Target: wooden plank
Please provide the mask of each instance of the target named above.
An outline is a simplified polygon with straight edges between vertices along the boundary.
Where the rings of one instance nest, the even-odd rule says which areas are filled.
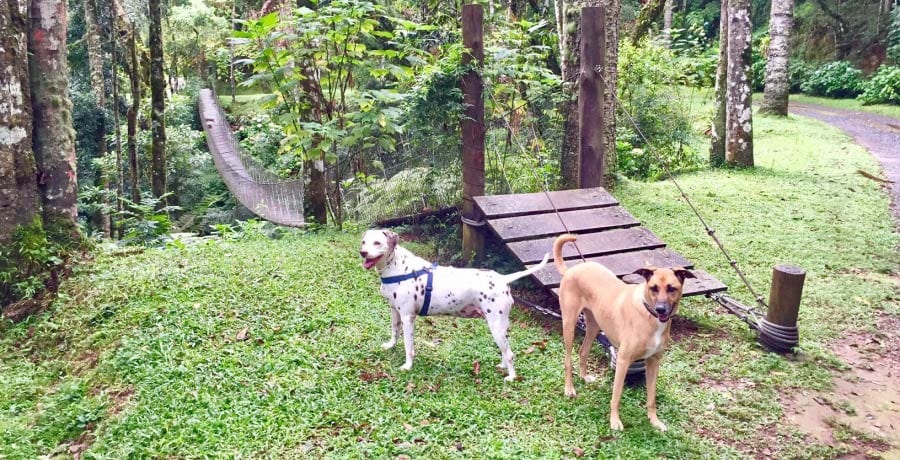
[[[495,233],[506,242],[558,235],[567,231],[580,232],[637,226],[641,224],[623,208],[616,206],[562,212],[558,215],[554,213],[535,214],[508,218],[492,219],[487,221]]]
[[[526,194],[506,195],[478,196],[474,198],[477,205],[489,219],[518,216],[529,214],[554,211],[553,204],[561,211],[618,205],[618,201],[604,189],[600,187],[594,188],[556,191],[548,192],[551,202],[543,192]]]
[[[639,268],[648,266],[665,267],[676,267],[693,268],[693,264],[677,253],[667,248],[621,253],[589,258],[588,261],[600,263],[608,268],[619,277],[632,273]],[[532,275],[545,287],[558,287],[561,276],[553,264],[550,264]],[[566,265],[570,267],[582,263],[580,259],[566,260]],[[527,264],[529,268],[537,264]]]
[[[595,233],[582,234],[578,236],[577,245],[584,257],[590,257],[644,249],[652,249],[665,247],[665,243],[644,227],[634,227],[623,229],[617,229]],[[539,262],[546,252],[552,251],[552,246],[556,236],[508,243],[508,247],[521,262],[526,264]],[[563,255],[564,259],[580,258],[578,251],[572,244],[566,244],[563,248]]]
[[[712,276],[708,273],[702,270],[691,270],[697,278],[687,280],[683,289],[682,296],[687,297],[725,291],[727,288],[723,283]],[[550,290],[557,296],[559,296],[559,288],[557,287]]]

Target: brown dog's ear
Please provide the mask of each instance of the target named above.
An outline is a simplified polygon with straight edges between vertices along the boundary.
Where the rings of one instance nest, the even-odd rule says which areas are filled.
[[[679,281],[683,284],[686,278],[696,278],[694,274],[688,270],[679,267],[672,270]]]
[[[638,275],[642,277],[648,282],[653,275],[655,270],[655,268],[650,267],[648,268],[640,268],[634,271],[633,274]]]
[[[399,236],[395,232],[388,230],[383,230],[383,234],[384,234],[387,240],[388,245],[392,250],[398,244],[399,240]]]

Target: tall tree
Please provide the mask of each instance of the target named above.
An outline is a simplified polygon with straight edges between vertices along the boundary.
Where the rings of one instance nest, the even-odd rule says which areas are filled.
[[[767,61],[764,100],[760,108],[760,112],[769,114],[786,116],[788,112],[789,78],[789,61],[791,34],[793,18],[793,0],[772,0],[771,6],[769,34],[770,38],[767,54]]]
[[[33,223],[40,214],[40,202],[35,173],[36,168],[32,147],[32,124],[30,100],[26,30],[27,26],[26,4],[24,0],[0,0],[0,102],[0,145],[0,244],[4,245],[10,241],[16,229]]]
[[[84,39],[88,53],[88,60],[91,85],[98,112],[105,114],[106,105],[106,95],[103,71],[103,54],[100,41],[100,32],[96,14],[96,5],[94,0],[82,0],[85,24]],[[97,157],[105,158],[107,154],[105,115],[104,114],[96,132]],[[104,193],[103,202],[105,206],[99,212],[100,225],[106,238],[110,236],[110,215],[105,209],[108,205],[108,194]],[[104,161],[99,168],[98,174],[99,184],[106,193],[110,190],[109,173]]]
[[[580,47],[580,7],[563,0],[557,0],[556,5],[557,31],[559,39],[560,67],[564,91],[567,97],[560,108],[561,113],[565,114],[563,125],[564,136],[562,141],[560,163],[562,188],[577,188],[579,180],[579,146],[578,103],[578,94],[577,79],[580,67],[579,51]]]
[[[161,20],[162,12],[161,0],[151,0],[148,2],[150,23],[149,30],[150,65],[151,108],[151,131],[152,135],[151,152],[151,186],[154,197],[161,198],[166,192],[166,161],[165,100],[165,86],[164,63]],[[159,206],[165,206],[165,199],[161,199]]]
[[[753,151],[751,93],[750,83],[751,43],[750,0],[729,0],[728,17],[728,59],[726,97],[725,158],[727,163],[740,166],[750,167],[754,166]]]
[[[606,7],[606,38],[605,63],[606,67],[601,73],[604,85],[604,94],[603,117],[605,130],[603,136],[606,170],[606,176],[602,179],[606,187],[613,185],[617,162],[616,149],[616,119],[617,107],[616,100],[618,69],[619,27],[621,12],[621,0],[606,0],[599,3]]]
[[[673,18],[674,0],[665,0],[664,10],[663,17],[663,38],[667,47],[671,47],[671,31]]]
[[[710,130],[711,141],[709,159],[711,165],[716,166],[724,165],[725,159],[726,96],[728,55],[728,8],[729,0],[721,0],[721,4],[719,40],[719,57],[717,67],[715,89],[715,111]]]
[[[72,123],[72,106],[68,93],[68,68],[66,51],[67,15],[65,0],[30,0],[30,27],[28,35],[29,71],[31,86],[31,102],[33,113],[33,148],[38,170],[38,185],[42,199],[42,212],[44,227],[49,234],[60,240],[79,238],[76,224],[77,210],[77,195],[74,129]]]

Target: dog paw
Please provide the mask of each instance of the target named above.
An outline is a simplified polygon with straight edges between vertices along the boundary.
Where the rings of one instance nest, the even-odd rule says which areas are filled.
[[[576,390],[573,388],[566,388],[565,391],[565,395],[572,398],[576,397]]]
[[[383,343],[382,342],[381,347],[382,349],[387,350],[392,348],[396,345],[396,341],[391,341]]]
[[[499,369],[506,369],[507,367],[507,365],[505,361],[502,361],[495,366]]]
[[[611,430],[618,431],[622,431],[624,427],[623,426],[622,422],[617,418],[613,419],[612,417],[610,420],[610,426]]]
[[[515,381],[516,377],[516,375],[514,374],[510,374],[504,378],[504,381],[511,382]]]
[[[589,375],[585,375],[584,380],[588,384],[596,382],[597,379],[596,376],[588,374]]]
[[[411,370],[412,366],[412,362],[408,362],[406,363],[399,368],[404,371],[407,371]]]
[[[651,420],[651,424],[660,431],[662,432],[666,432],[667,430],[667,426],[661,421],[657,419],[655,420]]]

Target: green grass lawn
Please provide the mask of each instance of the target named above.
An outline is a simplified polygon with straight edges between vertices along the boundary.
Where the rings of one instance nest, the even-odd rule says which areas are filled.
[[[810,96],[802,94],[792,94],[789,98],[791,102],[796,102],[814,104],[842,109],[860,111],[871,112],[900,119],[900,105],[880,104],[864,105],[859,101],[855,99],[836,99],[821,97]],[[757,100],[761,100],[762,94]],[[756,93],[753,97],[756,98]]]
[[[846,329],[876,328],[879,313],[899,314],[895,291],[898,236],[892,230],[885,193],[854,171],[875,169],[875,161],[838,131],[796,116],[786,120],[756,117],[756,170],[704,170],[683,175],[678,179],[760,291],[767,292],[772,265],[793,262],[808,270],[800,319],[801,353],[788,358],[760,350],[750,329],[705,299],[688,299],[680,310],[679,333],[662,365],[659,393],[660,415],[671,431],[659,434],[646,421],[643,388],[627,388],[622,405],[623,434],[612,434],[607,426],[611,375],[599,350],[594,354],[600,382],[590,386],[577,382],[578,399],[563,397],[562,343],[557,333],[523,311],[515,310],[510,333],[521,381],[506,384],[493,368],[500,357],[483,321],[445,318],[420,319],[417,324],[417,358],[412,372],[402,373],[403,347],[384,352],[379,345],[388,338],[388,309],[378,293],[377,277],[359,266],[357,232],[295,234],[276,241],[253,235],[239,240],[220,239],[128,256],[97,255],[94,261],[80,265],[49,312],[23,323],[0,328],[0,458],[66,457],[87,446],[82,458],[393,458],[404,453],[414,458],[552,458],[584,456],[603,458],[728,458],[763,452],[771,456],[816,458],[839,455],[847,447],[808,444],[782,418],[777,394],[830,387],[830,369],[841,368],[827,345]],[[748,295],[669,183],[626,182],[614,192],[627,208],[670,245],[731,286],[733,294],[749,303]],[[434,251],[431,244],[408,245],[426,257]]]

